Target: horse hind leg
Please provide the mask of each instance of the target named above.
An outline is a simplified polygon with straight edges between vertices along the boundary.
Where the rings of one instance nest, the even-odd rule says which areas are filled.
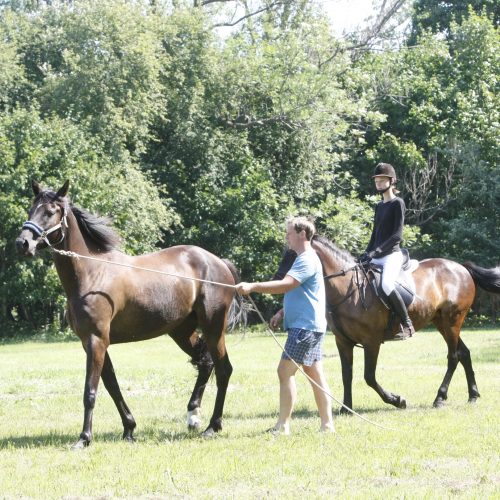
[[[450,325],[448,320],[442,314],[434,319],[434,323],[442,335],[446,342],[448,347],[448,361],[447,370],[440,386],[433,404],[436,409],[442,407],[447,399],[449,386],[459,361],[459,342],[460,328],[463,320],[455,323],[454,325]]]
[[[214,364],[217,388],[216,398],[213,413],[208,427],[203,433],[203,437],[212,437],[222,429],[222,418],[225,399],[229,382],[233,369],[228,356],[225,345],[224,333],[227,319],[227,309],[221,312],[215,313],[212,317],[210,323],[204,324],[202,327],[205,339]]]
[[[192,356],[191,363],[198,369],[198,376],[191,396],[187,408],[188,411],[187,418],[188,429],[192,431],[199,430],[201,426],[200,411],[202,398],[207,384],[214,367],[213,362],[205,341],[201,336],[195,333],[195,339],[192,340],[194,352]]]
[[[208,381],[213,370],[214,364],[204,339],[197,334],[196,329],[196,318],[190,317],[187,321],[173,331],[170,335],[183,351],[187,353],[191,358],[191,363],[197,368],[198,374],[192,393],[187,406],[187,424],[189,430],[198,430],[201,426],[200,411],[203,395]]]
[[[475,403],[480,395],[478,390],[472,365],[472,362],[469,350],[461,338],[459,338],[458,347],[459,356],[459,360],[463,367],[465,372],[468,388],[469,397],[468,402],[471,403]]]
[[[224,404],[230,377],[232,373],[233,369],[227,353],[223,347],[218,344],[214,354],[211,355],[215,357],[214,364],[217,388],[217,393],[213,413],[208,427],[203,433],[203,437],[211,437],[222,429],[222,420]]]

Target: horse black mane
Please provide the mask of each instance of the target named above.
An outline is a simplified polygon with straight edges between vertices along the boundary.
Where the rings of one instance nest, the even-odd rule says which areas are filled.
[[[92,244],[95,250],[103,252],[107,252],[119,247],[121,240],[119,236],[111,226],[112,222],[110,218],[96,215],[91,213],[84,209],[74,206],[68,198],[64,199],[57,197],[57,193],[51,190],[47,190],[42,192],[37,196],[36,201],[43,203],[55,202],[59,204],[70,208],[76,219],[79,227],[85,239]]]
[[[341,260],[350,265],[355,263],[354,257],[347,251],[339,248],[331,241],[327,238],[316,233],[311,240],[317,242],[324,246],[331,253],[332,253],[335,260]]]
[[[98,250],[106,252],[118,248],[121,240],[119,236],[111,226],[112,221],[107,217],[98,216],[71,204],[70,207],[77,220],[80,229],[83,235],[91,240]]]

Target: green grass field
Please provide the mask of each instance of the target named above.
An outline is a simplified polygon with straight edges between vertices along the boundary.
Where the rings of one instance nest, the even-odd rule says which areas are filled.
[[[384,388],[405,396],[409,406],[405,411],[386,406],[363,381],[363,352],[356,348],[353,391],[355,409],[367,418],[395,430],[383,430],[354,417],[336,417],[336,435],[321,435],[310,386],[300,373],[297,377],[299,392],[291,436],[272,437],[264,432],[275,422],[278,402],[278,384],[275,370],[281,353],[271,337],[249,332],[245,338],[231,334],[226,342],[234,369],[226,401],[224,429],[214,440],[204,440],[187,432],[185,425],[186,406],[196,374],[184,355],[168,337],[109,348],[124,396],[138,423],[135,446],[121,442],[121,422],[111,399],[101,385],[94,417],[94,442],[87,450],[76,452],[69,450],[81,430],[83,415],[82,397],[85,365],[84,353],[78,342],[5,344],[0,346],[0,498],[124,498],[321,498],[330,497],[353,498],[500,498],[499,422],[500,406],[500,330],[464,331],[462,338],[470,349],[481,397],[476,405],[468,405],[465,375],[460,364],[452,381],[446,408],[435,410],[431,406],[446,369],[446,345],[437,332],[423,332],[407,342],[383,345],[379,361],[378,380]],[[342,399],[340,363],[332,334],[327,335],[325,367],[333,394]],[[205,424],[212,412],[216,382],[212,379],[204,397],[203,414]]]

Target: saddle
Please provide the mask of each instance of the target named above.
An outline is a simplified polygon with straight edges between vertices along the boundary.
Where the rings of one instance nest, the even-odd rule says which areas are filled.
[[[397,332],[403,331],[398,318],[389,305],[388,297],[383,290],[381,285],[382,271],[382,266],[370,264],[367,270],[368,281],[375,294],[386,308],[390,311],[388,322],[385,332],[385,340],[398,340]],[[413,301],[416,294],[416,289],[412,274],[419,266],[419,261],[410,258],[408,250],[402,248],[403,258],[403,263],[398,277],[396,281],[396,288],[407,308]]]
[[[414,301],[416,291],[412,273],[419,267],[419,262],[414,259],[410,259],[408,249],[401,249],[403,256],[403,261],[400,273],[396,282],[396,288],[407,307]],[[370,264],[367,271],[369,282],[376,295],[382,302],[386,308],[390,310],[388,303],[388,299],[381,286],[382,266]]]

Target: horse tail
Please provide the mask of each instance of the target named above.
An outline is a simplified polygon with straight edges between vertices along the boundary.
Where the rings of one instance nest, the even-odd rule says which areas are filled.
[[[227,266],[231,273],[236,284],[240,282],[241,278],[237,269],[233,262],[228,259],[222,259],[222,260],[226,266]]]
[[[471,275],[475,283],[482,288],[488,292],[495,293],[500,293],[500,267],[492,268],[489,269],[481,267],[471,262],[466,262],[462,264],[468,271]]]
[[[249,301],[247,301],[237,293],[235,294],[230,307],[228,317],[228,330],[233,330],[238,325],[242,325],[246,329],[248,314],[251,309]],[[240,282],[241,278],[237,269],[233,262],[227,259],[222,259],[223,261],[230,271],[236,284]]]

